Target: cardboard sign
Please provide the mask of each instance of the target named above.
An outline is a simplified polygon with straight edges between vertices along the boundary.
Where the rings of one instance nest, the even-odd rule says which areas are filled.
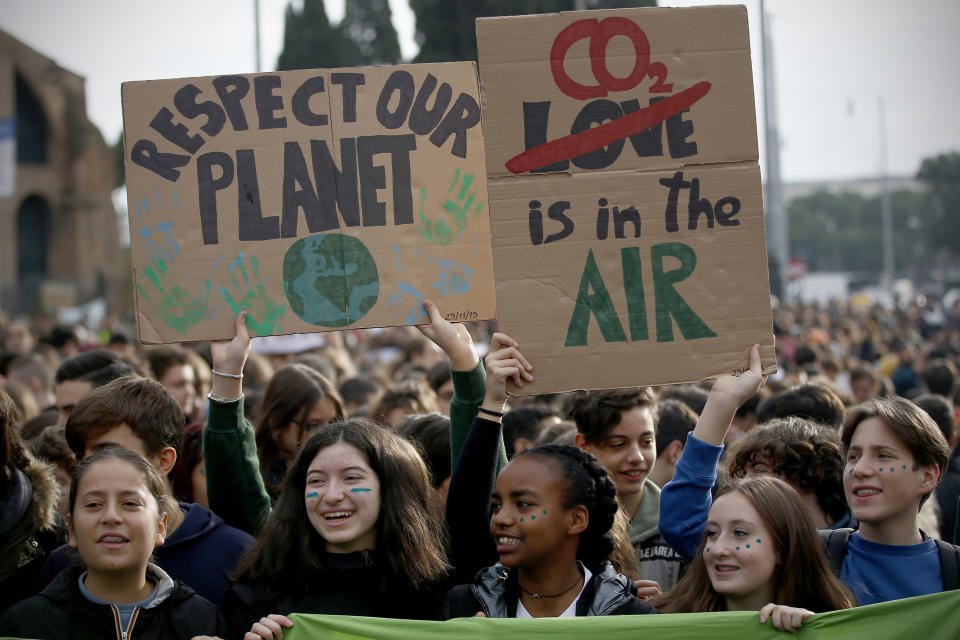
[[[746,9],[734,6],[685,9],[656,8],[481,19],[477,23],[498,308],[501,330],[515,338],[535,368],[536,383],[511,391],[526,394],[695,381],[746,367],[748,347],[759,342],[765,371],[775,371],[775,364]]]
[[[451,321],[493,318],[495,305],[477,73],[472,62],[299,71],[125,83],[122,87],[127,184],[139,339],[151,343],[232,337],[234,313],[248,309],[248,326],[256,336],[421,323],[426,319],[420,301],[432,298]]]

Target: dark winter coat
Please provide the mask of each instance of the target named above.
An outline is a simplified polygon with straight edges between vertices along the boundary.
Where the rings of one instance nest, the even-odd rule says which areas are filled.
[[[235,585],[228,591],[224,610],[232,637],[242,637],[260,617],[275,613],[284,615],[295,613],[328,614],[411,619],[437,619],[441,605],[441,587],[419,591],[409,586],[395,584],[389,585],[387,593],[382,593],[379,586],[382,572],[377,566],[377,554],[371,550],[344,554],[327,554],[324,559],[325,567],[317,572],[316,578],[308,588],[270,597],[264,584],[242,582]]]
[[[520,594],[515,572],[499,564],[484,569],[477,573],[474,583],[455,587],[448,593],[444,609],[444,618],[471,617],[482,611],[487,618],[516,618]],[[627,578],[613,569],[609,562],[604,562],[585,587],[576,605],[576,616],[619,615],[658,613],[652,606],[636,597],[632,582]]]
[[[11,463],[8,467],[9,481],[0,484],[0,610],[5,610],[14,603],[39,592],[43,587],[41,568],[50,552],[66,541],[66,527],[64,521],[57,511],[59,493],[51,466],[32,459],[25,469],[20,470]]]
[[[59,640],[67,637],[73,640],[102,640],[113,638],[120,640],[188,640],[198,635],[228,637],[225,623],[217,608],[181,582],[172,580],[166,573],[151,564],[148,568],[158,582],[157,595],[147,606],[135,609],[128,630],[121,630],[118,613],[112,605],[94,603],[83,595],[77,581],[84,570],[83,566],[75,566],[63,571],[41,593],[22,601],[6,612],[0,619],[0,635],[41,640]]]

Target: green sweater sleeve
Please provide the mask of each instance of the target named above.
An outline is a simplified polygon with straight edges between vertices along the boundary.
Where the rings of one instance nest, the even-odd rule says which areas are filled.
[[[475,368],[469,371],[457,371],[451,370],[454,393],[450,406],[451,468],[455,468],[465,440],[479,408],[483,401],[485,393],[485,372],[482,360]],[[508,463],[504,443],[501,435],[498,448],[499,452],[498,456],[497,473]]]
[[[210,509],[224,520],[226,524],[256,535],[271,512],[271,502],[260,473],[254,430],[244,415],[242,398],[232,402],[220,402],[210,399],[208,420],[203,432],[203,453]]]

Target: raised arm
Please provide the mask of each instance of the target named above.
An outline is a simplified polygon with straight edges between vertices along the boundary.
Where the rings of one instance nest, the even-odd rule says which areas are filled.
[[[426,300],[423,304],[430,320],[430,324],[417,326],[421,333],[444,351],[449,359],[454,393],[450,404],[451,468],[455,467],[471,424],[485,396],[485,373],[468,330],[462,323],[453,324],[446,320],[432,301]],[[501,435],[499,446],[497,469],[501,468],[508,462]]]
[[[259,463],[253,427],[244,417],[242,383],[242,371],[250,350],[250,337],[245,324],[246,310],[236,316],[234,339],[227,341],[213,341],[211,347],[214,372],[207,425],[203,431],[203,453],[210,508],[227,524],[256,535],[271,511],[271,503],[259,471]]]
[[[701,416],[687,440],[677,465],[673,479],[664,486],[660,498],[659,530],[669,545],[689,562],[699,545],[712,501],[711,490],[716,480],[716,468],[723,450],[723,442],[738,407],[757,392],[764,382],[758,344],[749,350],[749,369],[737,376],[732,375],[720,377],[715,381]]]
[[[490,504],[498,469],[498,445],[502,447],[502,424],[497,413],[501,413],[506,402],[506,380],[511,377],[521,387],[525,381],[532,381],[533,377],[529,372],[529,365],[515,346],[515,341],[502,334],[494,334],[490,354],[486,357],[487,387],[482,406],[487,412],[483,412],[474,419],[463,446],[462,452],[453,470],[446,506],[446,514],[450,539],[451,561],[455,569],[455,580],[464,582],[469,581],[477,570],[495,563],[497,559],[496,548],[489,531]]]

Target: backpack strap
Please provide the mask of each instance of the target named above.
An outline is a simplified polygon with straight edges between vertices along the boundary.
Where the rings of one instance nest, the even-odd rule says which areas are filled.
[[[943,591],[955,590],[960,588],[960,547],[954,545],[940,539],[935,540],[938,547],[940,561],[942,573],[943,587]]]
[[[819,535],[828,561],[834,574],[839,577],[841,572],[843,560],[846,553],[847,546],[850,536],[854,530],[850,527],[830,530],[818,530]]]

